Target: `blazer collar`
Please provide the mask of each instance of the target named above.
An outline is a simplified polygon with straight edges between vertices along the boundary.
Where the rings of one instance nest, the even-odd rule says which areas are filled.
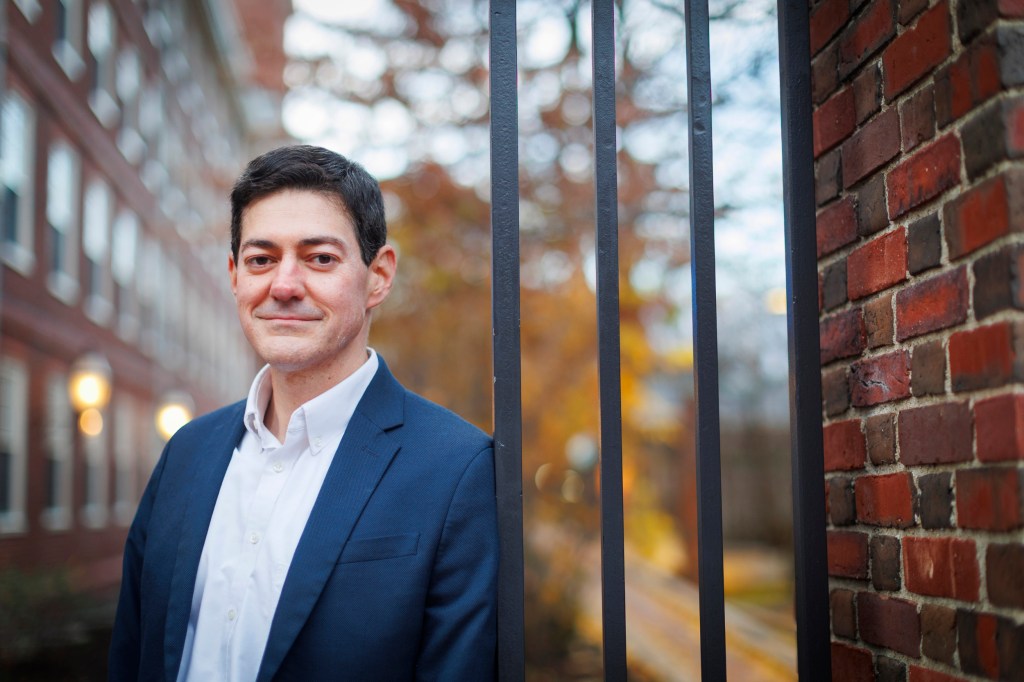
[[[317,601],[337,562],[359,516],[400,447],[400,441],[392,431],[403,423],[405,391],[391,374],[381,357],[380,366],[359,403],[337,450],[294,554],[271,625],[269,636],[257,680],[268,681],[274,677]]]

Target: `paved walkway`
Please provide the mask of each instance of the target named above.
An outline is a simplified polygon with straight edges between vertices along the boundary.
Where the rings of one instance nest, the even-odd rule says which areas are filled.
[[[640,666],[650,677],[667,682],[700,682],[700,656],[698,592],[694,586],[651,565],[627,548],[626,565],[627,648],[631,666]],[[794,631],[769,626],[739,608],[726,604],[727,675],[729,679],[746,682],[776,682],[797,680]],[[581,633],[600,643],[601,623],[601,607],[599,550],[595,547],[588,550],[587,573],[581,595]]]

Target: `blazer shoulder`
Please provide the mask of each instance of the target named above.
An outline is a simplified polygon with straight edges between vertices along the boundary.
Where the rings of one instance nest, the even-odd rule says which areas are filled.
[[[422,428],[434,434],[437,439],[449,442],[452,446],[456,446],[470,450],[475,454],[484,448],[492,446],[492,438],[479,428],[450,410],[406,389],[405,409],[406,425],[418,431]]]
[[[230,431],[241,425],[246,401],[241,400],[195,418],[180,428],[169,440],[168,446],[172,448],[187,444],[198,439],[206,439],[214,432],[226,429]]]

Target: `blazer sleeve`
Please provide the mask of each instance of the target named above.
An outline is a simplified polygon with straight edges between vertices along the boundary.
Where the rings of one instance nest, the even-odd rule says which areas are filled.
[[[141,624],[140,582],[150,516],[167,456],[167,446],[164,451],[146,487],[127,537],[123,559],[122,578],[108,661],[108,681],[117,682],[139,679],[141,644]]]
[[[498,537],[493,448],[487,447],[476,455],[464,472],[449,507],[433,569],[424,619],[423,635],[416,670],[416,680],[475,681],[493,680],[495,676],[497,578],[498,562]]]

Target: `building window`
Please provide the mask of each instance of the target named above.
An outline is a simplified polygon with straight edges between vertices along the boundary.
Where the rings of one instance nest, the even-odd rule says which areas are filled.
[[[134,213],[126,209],[117,216],[113,229],[112,272],[117,292],[117,308],[118,312],[117,329],[120,336],[128,341],[134,341],[138,332],[139,321],[138,302],[135,289],[136,261],[139,254],[139,221]]]
[[[114,99],[115,83],[115,63],[114,54],[116,25],[111,10],[105,2],[94,2],[89,11],[88,20],[88,41],[91,79],[89,98],[90,106],[100,122],[109,129],[117,120],[118,106]]]
[[[26,101],[15,91],[8,90],[4,99],[0,119],[0,214],[2,226],[3,261],[24,275],[29,275],[35,264],[33,231],[33,181],[35,128],[33,113]]]
[[[137,469],[136,464],[139,454],[139,440],[136,436],[138,432],[135,416],[134,405],[130,399],[123,397],[116,403],[114,431],[115,483],[114,517],[117,523],[125,527],[131,523],[137,502]]]
[[[83,248],[87,261],[85,312],[96,324],[107,325],[113,313],[111,272],[108,266],[109,252],[111,201],[111,193],[106,183],[101,180],[93,180],[85,193],[84,207]]]
[[[41,6],[37,0],[14,0],[14,4],[19,8],[22,13],[30,23],[34,23],[41,11]]]
[[[118,133],[117,144],[125,158],[133,165],[140,162],[145,151],[145,143],[139,132],[139,95],[141,79],[141,66],[137,50],[131,45],[121,51],[117,61],[116,88],[121,104],[121,127]]]
[[[161,245],[156,239],[146,240],[140,254],[141,267],[136,269],[136,282],[140,319],[140,349],[151,358],[157,354],[160,335],[159,294],[161,277],[163,269],[163,257]]]
[[[69,528],[71,523],[72,459],[74,431],[74,421],[72,409],[67,392],[67,378],[62,375],[53,375],[47,387],[47,400],[45,446],[46,450],[45,463],[45,503],[41,521],[43,526],[51,530],[64,530]]]
[[[83,434],[85,455],[85,503],[82,509],[82,524],[88,528],[102,528],[107,524],[108,514],[108,454],[107,429],[100,429],[98,433],[92,434]],[[102,414],[103,422],[107,422],[107,414]]]
[[[28,373],[23,363],[10,358],[2,358],[0,362],[0,534],[23,532],[25,528],[25,510],[27,455],[27,429]]]
[[[53,144],[49,155],[46,212],[47,220],[49,274],[48,283],[51,293],[70,305],[77,299],[79,291],[77,276],[78,203],[80,171],[78,155],[67,143],[60,141]]]
[[[71,80],[76,80],[84,70],[85,64],[82,58],[83,26],[83,13],[82,0],[58,0],[54,3],[55,15],[55,33],[53,47],[53,54],[58,63]]]

